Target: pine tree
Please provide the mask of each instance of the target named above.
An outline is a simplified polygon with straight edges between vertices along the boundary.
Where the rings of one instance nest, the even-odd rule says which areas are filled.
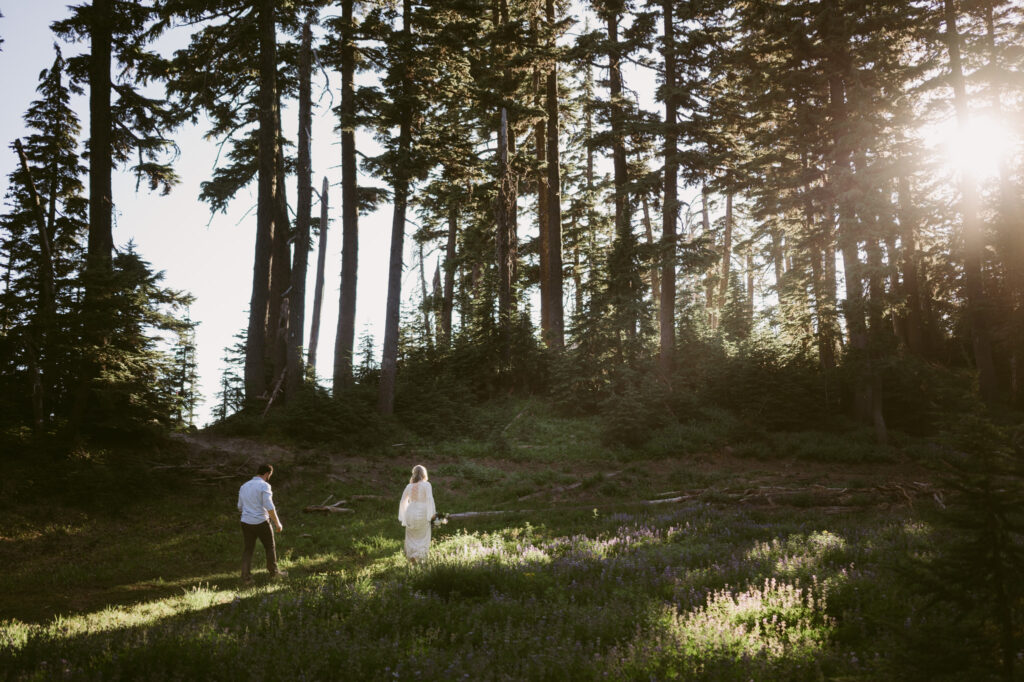
[[[246,329],[241,329],[234,337],[236,341],[233,345],[223,348],[222,367],[218,391],[215,395],[216,402],[213,408],[212,415],[215,422],[219,422],[242,409],[245,403],[244,381],[243,377],[246,347]]]
[[[21,387],[10,396],[32,396],[33,421],[37,434],[47,430],[51,414],[63,420],[67,415],[67,397],[77,369],[77,308],[73,297],[81,266],[82,252],[79,244],[87,226],[87,207],[81,179],[85,172],[78,153],[79,120],[69,104],[76,87],[63,79],[67,65],[59,50],[51,67],[40,74],[39,99],[31,104],[24,118],[30,131],[23,145],[16,141],[23,165],[12,175],[7,201],[10,210],[0,219],[1,248],[5,255],[5,279],[3,332],[7,341],[4,364],[11,369],[7,380],[19,382]]]
[[[111,190],[111,176],[115,167],[126,164],[137,155],[138,161],[132,168],[140,182],[145,179],[151,189],[167,193],[178,180],[166,159],[175,150],[166,133],[176,125],[176,119],[164,100],[143,95],[139,87],[165,74],[165,64],[156,55],[145,50],[145,44],[154,37],[155,5],[147,2],[119,3],[112,0],[94,0],[91,5],[73,6],[70,18],[54,23],[53,29],[59,35],[72,40],[89,40],[90,52],[69,60],[69,71],[77,83],[89,83],[89,228],[84,279],[85,291],[83,333],[87,351],[80,373],[71,431],[76,434],[81,430],[83,413],[92,401],[90,385],[95,377],[104,372],[105,354],[116,320],[103,314],[112,312],[108,301],[114,293],[112,217],[114,203]],[[115,64],[119,73],[115,80],[110,73]]]

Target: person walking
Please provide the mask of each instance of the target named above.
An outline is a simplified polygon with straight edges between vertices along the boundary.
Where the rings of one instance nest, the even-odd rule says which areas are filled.
[[[410,482],[404,489],[399,508],[398,517],[405,529],[405,537],[404,550],[407,559],[412,566],[427,559],[431,538],[431,523],[436,511],[426,468],[417,464],[412,470]]]
[[[262,543],[266,554],[267,571],[272,578],[286,576],[288,572],[278,569],[277,562],[274,531],[282,532],[283,528],[274,505],[272,491],[269,480],[273,473],[273,467],[269,464],[264,464],[259,467],[255,476],[240,487],[237,506],[241,516],[241,525],[244,544],[241,575],[243,583],[248,584],[252,582],[250,571],[252,558],[257,538]]]

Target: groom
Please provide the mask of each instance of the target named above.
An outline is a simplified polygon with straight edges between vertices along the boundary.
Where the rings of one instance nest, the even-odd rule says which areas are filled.
[[[281,577],[288,574],[284,571],[278,569],[277,565],[274,532],[271,521],[278,532],[284,531],[273,503],[271,486],[268,482],[273,473],[273,467],[266,463],[259,467],[257,475],[240,487],[237,506],[241,514],[241,523],[244,545],[242,563],[242,583],[251,583],[250,569],[252,557],[257,539],[263,544],[266,555],[267,569],[271,577]]]

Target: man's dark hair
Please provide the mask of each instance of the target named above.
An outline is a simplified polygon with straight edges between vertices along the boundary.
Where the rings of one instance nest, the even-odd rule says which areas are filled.
[[[271,475],[273,472],[273,466],[269,464],[262,464],[257,471],[257,475],[260,476],[270,473]]]

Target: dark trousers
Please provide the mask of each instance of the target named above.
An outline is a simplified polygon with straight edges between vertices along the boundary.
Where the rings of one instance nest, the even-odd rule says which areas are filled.
[[[242,564],[242,579],[249,579],[252,558],[257,538],[262,543],[266,554],[267,571],[272,575],[277,573],[276,549],[273,530],[268,520],[260,524],[253,524],[241,523],[244,544]]]

